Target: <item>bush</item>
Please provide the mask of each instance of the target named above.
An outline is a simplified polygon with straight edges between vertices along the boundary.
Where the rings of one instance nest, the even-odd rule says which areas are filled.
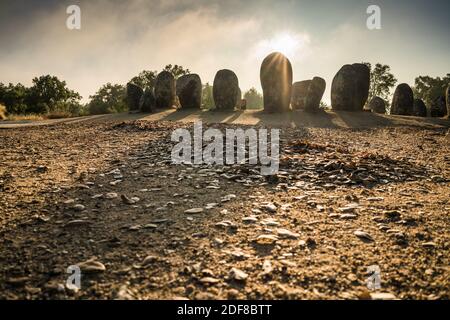
[[[50,108],[46,103],[40,102],[39,103],[34,106],[34,107],[28,109],[29,113],[38,114],[45,114],[49,112],[50,112]]]
[[[125,102],[126,94],[126,90],[124,86],[116,84],[107,83],[107,84],[102,86],[96,93],[94,96],[90,96],[91,100],[87,107],[89,114],[97,114],[114,113],[123,112],[127,110],[127,106]]]
[[[85,106],[81,105],[78,101],[68,101],[66,102],[61,102],[57,103],[54,107],[49,110],[47,114],[47,117],[51,119],[59,118],[76,117],[81,116],[86,114]]]
[[[6,118],[6,107],[4,105],[0,104],[0,120],[5,120]]]

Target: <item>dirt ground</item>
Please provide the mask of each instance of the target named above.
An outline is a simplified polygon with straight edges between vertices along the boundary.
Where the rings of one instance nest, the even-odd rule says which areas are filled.
[[[237,114],[177,112],[170,111],[152,115],[120,115],[54,123],[38,126],[10,126],[0,132],[0,299],[450,299],[449,283],[450,141],[449,120],[383,116],[368,114],[328,113],[314,117],[295,113],[280,116],[251,112]],[[171,132],[178,127],[192,129],[192,121],[202,120],[216,129],[258,127],[281,129],[280,172],[274,176],[262,176],[258,166],[246,164],[232,165],[175,165],[171,163]],[[67,267],[78,264],[82,271],[81,290],[66,286]],[[380,288],[372,291],[367,288],[368,267],[375,265],[380,269]]]

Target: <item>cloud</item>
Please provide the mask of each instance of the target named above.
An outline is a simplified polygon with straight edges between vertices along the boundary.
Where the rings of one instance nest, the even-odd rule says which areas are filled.
[[[0,82],[21,82],[29,86],[33,77],[45,74],[55,75],[67,81],[69,87],[81,93],[85,101],[105,82],[124,83],[143,70],[160,70],[167,64],[180,64],[199,74],[204,82],[212,82],[217,71],[226,68],[234,70],[239,78],[241,89],[246,90],[253,86],[260,90],[259,69],[264,56],[279,47],[287,49],[293,68],[295,82],[317,76],[323,77],[328,84],[324,97],[329,102],[331,80],[343,64],[365,61],[389,64],[399,81],[412,83],[418,74],[442,75],[448,72],[448,43],[440,32],[434,33],[428,28],[432,23],[415,28],[414,22],[406,15],[402,16],[403,7],[398,5],[398,11],[384,5],[382,18],[383,29],[379,31],[368,31],[365,25],[365,4],[343,3],[332,1],[317,2],[303,1],[288,1],[250,0],[246,1],[232,0],[145,0],[121,1],[117,0],[71,1],[80,5],[82,17],[82,28],[79,32],[66,29],[66,2],[57,0],[28,1],[18,0],[7,4],[0,3],[0,43],[7,44],[0,47]]]
[[[70,31],[65,26],[65,7],[59,6],[48,12],[37,17],[10,44],[15,48],[8,53],[4,52],[0,65],[2,70],[1,79],[16,82],[29,78],[28,85],[33,77],[43,74],[53,74],[67,81],[70,87],[80,92],[84,96],[84,100],[106,82],[124,83],[143,70],[161,70],[167,63],[180,64],[201,75],[205,82],[211,82],[217,70],[224,68],[240,69],[242,62],[242,55],[248,48],[248,39],[255,38],[259,30],[259,22],[253,19],[239,20],[221,17],[216,6],[198,8],[187,6],[183,9],[173,10],[174,2],[161,1],[150,6],[143,1],[138,1],[122,7],[112,6],[104,2],[87,3],[81,7],[82,23],[80,31]]]

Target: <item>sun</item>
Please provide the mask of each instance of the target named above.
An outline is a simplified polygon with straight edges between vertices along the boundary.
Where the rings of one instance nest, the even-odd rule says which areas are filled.
[[[299,44],[297,40],[292,35],[285,33],[287,34],[279,34],[269,41],[269,47],[273,50],[271,51],[276,51],[286,54],[284,55],[289,55],[295,53],[296,49],[297,49]]]
[[[257,52],[258,56],[264,56],[270,53],[275,51],[280,52],[289,57],[295,55],[297,51],[301,48],[305,41],[304,38],[297,35],[294,35],[288,32],[284,32],[275,35],[275,36],[269,39],[263,40],[258,44],[258,48]]]

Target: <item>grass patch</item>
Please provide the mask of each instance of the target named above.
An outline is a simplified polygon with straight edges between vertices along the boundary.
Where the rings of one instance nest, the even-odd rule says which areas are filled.
[[[7,116],[5,120],[14,121],[36,121],[43,120],[46,118],[41,115],[33,114],[11,114]]]

